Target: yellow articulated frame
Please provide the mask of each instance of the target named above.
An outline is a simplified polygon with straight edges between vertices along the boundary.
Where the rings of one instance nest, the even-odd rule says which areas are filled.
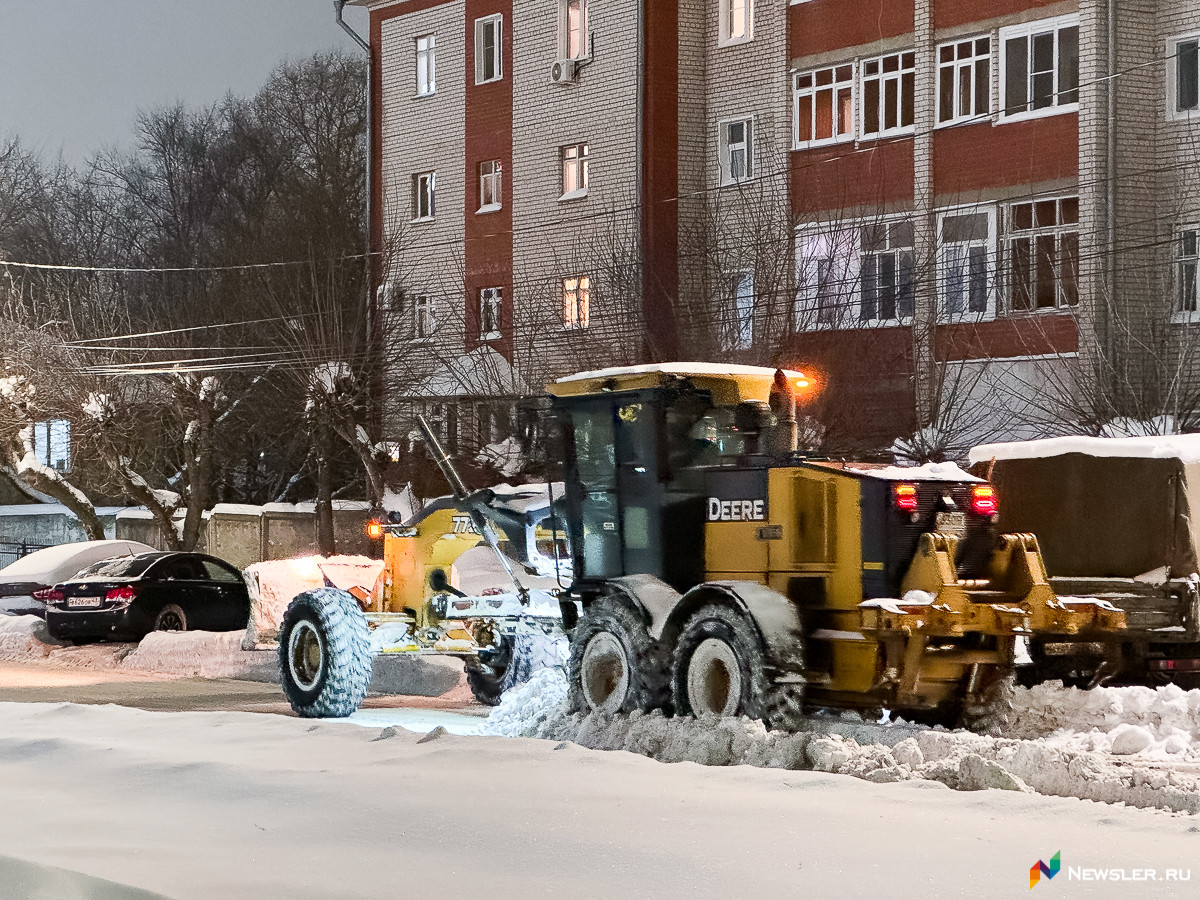
[[[954,637],[974,633],[996,635],[1105,633],[1125,629],[1125,613],[1106,601],[1093,598],[1057,598],[1049,583],[1036,537],[1030,534],[1004,534],[991,562],[987,580],[959,580],[954,565],[958,538],[943,534],[929,533],[922,535],[918,551],[902,583],[902,599],[869,601],[859,606],[863,631],[882,639],[887,633],[911,635]],[[932,599],[919,602],[904,602],[915,591],[924,592]]]

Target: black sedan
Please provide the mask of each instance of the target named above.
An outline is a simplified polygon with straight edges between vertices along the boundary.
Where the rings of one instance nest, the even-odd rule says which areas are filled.
[[[182,631],[187,630],[228,631],[246,628],[249,614],[249,599],[245,582],[237,569],[222,560],[200,553],[154,551],[105,560],[85,569],[71,579],[56,585],[46,596],[46,624],[51,637],[77,641],[90,639],[139,640],[151,631]]]

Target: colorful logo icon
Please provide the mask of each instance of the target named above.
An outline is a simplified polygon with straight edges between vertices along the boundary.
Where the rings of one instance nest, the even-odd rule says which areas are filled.
[[[1055,854],[1051,859],[1049,865],[1039,860],[1030,868],[1030,890],[1038,884],[1042,875],[1049,879],[1053,879],[1060,871],[1061,867],[1061,851]]]

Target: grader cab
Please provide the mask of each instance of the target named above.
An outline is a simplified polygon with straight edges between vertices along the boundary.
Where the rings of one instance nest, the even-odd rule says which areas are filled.
[[[807,459],[796,452],[795,392],[808,384],[801,373],[749,367],[671,364],[579,374],[549,386],[567,445],[566,501],[575,575],[571,593],[584,612],[572,625],[571,694],[579,708],[615,712],[662,707],[686,714],[751,715],[778,727],[794,727],[804,702],[850,708],[885,708],[950,721],[986,707],[996,683],[1012,669],[1016,638],[1044,631],[1103,636],[1123,627],[1123,613],[1101,600],[1058,600],[1049,585],[1034,536],[996,534],[997,495],[991,486],[950,464],[902,468]]]

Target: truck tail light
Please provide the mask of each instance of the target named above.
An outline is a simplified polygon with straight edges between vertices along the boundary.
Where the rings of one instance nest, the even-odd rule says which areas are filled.
[[[136,590],[131,586],[125,586],[111,589],[105,594],[105,600],[111,602],[128,602],[133,600],[136,596]]]
[[[894,485],[894,501],[897,508],[904,511],[913,512],[917,510],[918,506],[917,485],[905,483]]]
[[[998,510],[998,503],[995,489],[990,485],[980,485],[973,488],[971,503],[971,509],[978,516],[994,516]]]

